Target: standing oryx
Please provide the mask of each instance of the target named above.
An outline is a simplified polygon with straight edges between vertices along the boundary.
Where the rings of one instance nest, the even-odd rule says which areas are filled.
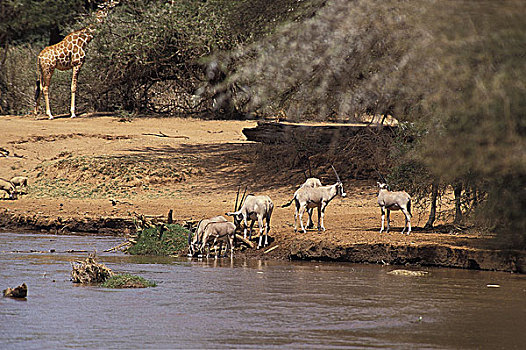
[[[250,239],[252,235],[252,229],[255,221],[257,219],[260,230],[260,235],[257,249],[259,249],[262,245],[263,232],[265,231],[265,239],[264,246],[268,246],[268,233],[270,229],[270,221],[274,206],[274,205],[270,197],[263,195],[255,196],[250,194],[240,200],[242,204],[235,212],[226,213],[226,215],[234,217],[235,226],[239,227],[241,222],[244,222],[244,238],[246,239],[248,220],[251,219],[249,238]],[[263,227],[263,220],[266,220],[265,227]],[[236,208],[237,206],[237,197],[236,199]]]
[[[384,183],[377,182],[378,186],[379,186],[378,203],[381,209],[381,228],[380,233],[384,232],[384,227],[385,211],[387,211],[387,227],[386,232],[389,232],[390,224],[390,210],[400,210],[404,213],[405,217],[405,224],[402,232],[403,234],[407,226],[408,228],[407,234],[410,234],[411,230],[411,196],[404,191],[400,191],[394,192],[388,190],[388,185]]]
[[[227,219],[222,216],[218,216],[207,219],[204,219],[199,222],[196,228],[195,233],[190,232],[188,237],[189,251],[189,256],[194,256],[195,254],[200,248],[202,241],[203,235],[205,228],[209,223],[214,222],[227,222]]]
[[[343,185],[334,167],[332,167],[337,178],[337,182],[333,185],[316,187],[302,187],[296,191],[291,201],[281,206],[283,207],[287,207],[291,205],[294,200],[296,206],[294,220],[295,218],[294,226],[294,230],[297,231],[297,221],[299,220],[301,226],[301,230],[306,233],[302,220],[302,216],[305,210],[312,208],[318,208],[318,230],[325,230],[324,223],[324,215],[325,209],[332,199],[339,194],[343,197],[347,197],[344,190]]]
[[[322,185],[321,181],[317,178],[313,177],[309,178],[307,178],[305,182],[299,187],[301,188],[305,188],[305,187],[309,188],[321,187]],[[314,208],[307,208],[308,218],[307,225],[307,229],[310,229],[314,227],[314,225],[312,219],[312,215]]]

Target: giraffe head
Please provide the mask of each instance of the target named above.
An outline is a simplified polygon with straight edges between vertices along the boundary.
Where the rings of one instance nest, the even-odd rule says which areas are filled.
[[[107,16],[109,11],[119,4],[119,1],[115,0],[109,0],[99,5],[99,10],[96,11],[95,18],[96,22],[100,24],[104,22],[104,20]]]

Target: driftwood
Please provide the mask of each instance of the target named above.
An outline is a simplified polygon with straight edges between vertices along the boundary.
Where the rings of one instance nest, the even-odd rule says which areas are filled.
[[[128,241],[123,242],[116,246],[109,249],[104,250],[104,252],[110,252],[116,250],[123,250],[127,248],[128,246],[133,244],[130,240],[126,240]]]
[[[107,268],[104,264],[97,263],[94,259],[94,256],[90,255],[86,259],[85,261],[78,261],[71,263],[72,267],[72,271],[71,274],[73,283],[101,283],[105,281],[114,274],[111,269]]]
[[[152,136],[161,137],[172,138],[176,138],[189,139],[189,137],[187,136],[172,136],[164,134],[162,131],[158,131],[160,132],[158,134],[152,133],[144,133],[141,135]]]
[[[279,246],[280,245],[276,245],[270,248],[265,251],[264,250],[264,254],[266,254],[278,248]]]
[[[82,113],[77,113],[77,118],[86,118],[97,117],[112,116],[116,116],[118,115],[114,112],[80,112]],[[70,118],[72,114],[68,113],[63,113],[65,114],[58,114],[54,115],[54,119],[66,118]],[[34,118],[37,120],[46,120],[50,119],[48,117],[44,115],[39,114]]]
[[[27,286],[24,282],[23,284],[19,286],[14,288],[10,288],[8,287],[7,289],[3,290],[3,295],[4,297],[21,298],[26,298],[27,296]]]
[[[253,249],[255,248],[254,242],[253,244],[250,240],[244,238],[243,236],[236,234],[235,236],[236,240],[240,240],[241,241],[248,246]]]
[[[309,142],[320,144],[328,144],[337,139],[348,139],[353,137],[362,132],[374,131],[376,133],[386,133],[394,136],[394,131],[398,127],[394,126],[378,126],[374,124],[359,124],[347,125],[343,124],[337,125],[310,125],[259,121],[255,128],[244,128],[242,131],[248,140],[270,144],[281,143],[292,143],[298,140],[309,140]]]

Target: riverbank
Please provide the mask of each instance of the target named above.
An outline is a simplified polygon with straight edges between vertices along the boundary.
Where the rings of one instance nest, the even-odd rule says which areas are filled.
[[[428,231],[419,230],[428,218],[426,208],[415,208],[413,219],[414,231],[410,236],[400,234],[403,223],[403,216],[393,212],[392,232],[379,234],[380,217],[376,202],[375,180],[363,181],[343,178],[347,198],[335,198],[327,208],[325,219],[326,232],[309,231],[305,234],[293,232],[293,208],[280,208],[281,204],[288,202],[297,187],[304,179],[300,171],[291,174],[280,172],[279,167],[256,156],[259,145],[245,140],[241,130],[257,125],[252,121],[207,121],[192,119],[157,119],[149,118],[130,120],[108,117],[46,120],[0,115],[0,128],[3,132],[0,147],[9,151],[10,157],[0,157],[0,177],[5,178],[20,175],[30,178],[27,193],[17,200],[0,199],[0,229],[42,231],[54,234],[99,234],[124,235],[134,230],[133,219],[138,215],[165,217],[171,208],[175,223],[221,215],[233,209],[238,186],[249,186],[249,192],[269,195],[275,204],[270,233],[274,250],[244,251],[245,256],[269,259],[302,259],[394,264],[411,264],[519,272],[526,272],[525,252],[507,249],[493,237],[481,233],[442,227]],[[323,184],[334,181],[329,170],[322,178]]]
[[[404,243],[372,242],[336,242],[324,239],[323,234],[318,234],[311,231],[305,235],[273,236],[271,245],[265,249],[255,250],[247,250],[236,252],[237,256],[261,259],[277,259],[331,261],[361,263],[415,266],[431,266],[522,273],[526,273],[526,254],[522,251],[512,250],[476,248],[439,243],[433,243],[431,238],[426,244],[416,239]],[[37,232],[47,233],[55,235],[67,234],[84,235],[108,235],[124,237],[134,232],[134,217],[96,217],[70,218],[42,216],[37,215],[27,216],[4,211],[0,213],[0,226],[3,230]]]

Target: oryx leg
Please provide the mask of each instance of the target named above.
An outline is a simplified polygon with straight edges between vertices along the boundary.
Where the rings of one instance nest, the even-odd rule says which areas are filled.
[[[385,213],[385,208],[383,206],[379,208],[381,208],[381,227],[380,232],[381,234],[384,230]]]
[[[212,245],[211,244],[207,244],[207,256],[205,257],[209,258]]]
[[[265,219],[265,225],[263,228],[263,218],[259,218],[258,222],[260,226],[260,236],[258,245],[257,249],[259,249],[262,245],[263,234],[264,236],[265,234],[265,239],[263,247],[268,245],[268,234],[270,227],[270,215],[267,215]]]
[[[253,226],[255,222],[255,220],[251,220],[251,222],[249,232],[249,241],[252,237]]]
[[[298,219],[300,223],[301,229],[303,233],[306,233],[306,231],[303,224],[302,217],[304,212],[306,208],[307,207],[303,206],[304,205],[300,206],[298,214]]]
[[[247,236],[247,232],[248,222],[246,217],[243,217],[244,227],[244,238],[245,240]]]
[[[295,209],[294,220],[294,231],[297,232],[297,220],[299,213],[299,205],[296,201]]]
[[[312,219],[312,215],[314,208],[310,208],[308,209],[307,210],[308,216],[307,229],[312,229],[314,226]]]
[[[229,236],[227,242],[228,242],[228,246],[230,249],[230,256],[231,260],[233,258],[234,244],[234,238],[233,236]]]
[[[267,246],[268,244],[268,233],[270,230],[270,223],[272,211],[270,211],[267,215],[266,220],[266,224],[265,241],[264,246]]]
[[[401,209],[404,214],[405,218],[405,223],[404,228],[402,232],[403,234],[406,228],[407,226],[408,228],[407,234],[409,235],[411,231],[411,226],[410,215],[407,209],[403,208]]]
[[[323,203],[318,207],[319,219],[318,218],[319,222],[318,228],[319,232],[321,227],[322,232],[326,230],[324,226],[324,214],[327,204]],[[321,226],[320,224],[321,222]]]
[[[219,249],[218,251],[216,246],[216,253],[215,257],[217,260],[218,256],[220,258],[222,257],[223,241],[220,241],[219,244]]]
[[[386,218],[387,222],[387,226],[386,233],[388,233],[390,229],[390,210],[388,209],[386,209],[387,213]]]
[[[258,223],[260,234],[257,248],[258,250],[261,246],[262,241],[265,229],[263,222],[263,217],[258,215]]]

